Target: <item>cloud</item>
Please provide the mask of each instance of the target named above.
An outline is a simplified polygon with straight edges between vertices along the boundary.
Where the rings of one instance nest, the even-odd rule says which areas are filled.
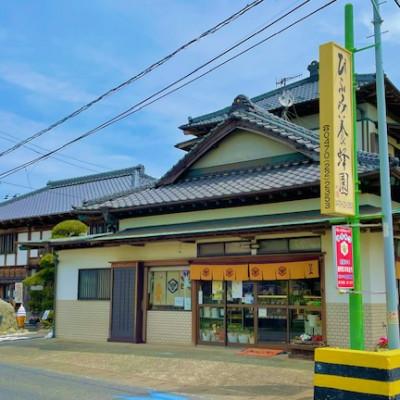
[[[19,87],[27,91],[32,92],[38,96],[44,96],[50,99],[63,101],[73,103],[81,103],[90,101],[95,96],[75,86],[70,83],[33,70],[27,65],[15,63],[2,63],[0,66],[0,79],[8,83]]]

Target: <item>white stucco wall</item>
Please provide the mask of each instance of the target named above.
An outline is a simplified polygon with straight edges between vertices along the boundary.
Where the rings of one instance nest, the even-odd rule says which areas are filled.
[[[57,300],[77,300],[78,276],[79,269],[88,268],[106,268],[111,266],[110,262],[117,261],[154,260],[183,259],[196,256],[196,245],[191,243],[171,242],[163,242],[159,243],[154,243],[141,247],[129,246],[107,247],[87,249],[80,249],[59,251],[59,264],[57,268]]]

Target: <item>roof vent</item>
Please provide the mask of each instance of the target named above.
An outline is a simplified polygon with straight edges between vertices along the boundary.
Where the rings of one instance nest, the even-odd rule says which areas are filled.
[[[141,164],[139,164],[134,170],[132,174],[132,177],[131,184],[133,188],[136,188],[140,186],[141,178],[144,174],[144,166]]]
[[[319,73],[319,62],[315,60],[314,60],[308,65],[307,70],[309,71],[310,75],[310,77],[318,77]]]

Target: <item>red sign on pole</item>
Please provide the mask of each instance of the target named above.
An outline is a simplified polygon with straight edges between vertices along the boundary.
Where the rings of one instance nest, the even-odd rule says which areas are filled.
[[[354,287],[353,253],[352,228],[347,226],[333,226],[333,236],[334,258],[337,277],[337,289],[353,289]]]

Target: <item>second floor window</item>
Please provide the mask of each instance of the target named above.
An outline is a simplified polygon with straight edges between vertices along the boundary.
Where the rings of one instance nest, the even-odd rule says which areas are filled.
[[[8,234],[1,234],[0,237],[0,254],[10,254],[15,253],[16,250],[17,236],[15,233],[10,233]]]

